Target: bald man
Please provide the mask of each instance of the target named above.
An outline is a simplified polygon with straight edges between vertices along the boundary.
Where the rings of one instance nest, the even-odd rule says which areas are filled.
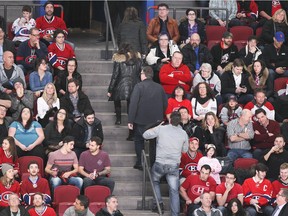
[[[10,51],[5,51],[3,54],[3,64],[0,64],[0,91],[10,94],[12,92],[13,86],[13,82],[15,79],[20,77],[24,82],[24,88],[26,88],[26,86],[24,74],[21,68],[17,66],[14,62],[14,56],[12,52]]]

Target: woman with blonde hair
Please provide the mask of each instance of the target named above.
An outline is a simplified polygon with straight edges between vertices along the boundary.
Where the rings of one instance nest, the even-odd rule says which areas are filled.
[[[273,40],[275,33],[280,31],[284,33],[285,37],[285,42],[283,43],[287,44],[288,38],[288,28],[287,15],[285,10],[284,9],[280,9],[276,11],[273,16],[272,19],[266,21],[263,27],[262,33],[261,36],[261,42],[264,42],[264,44],[269,44],[273,43]]]
[[[48,83],[44,88],[43,94],[42,97],[38,98],[37,103],[37,111],[38,113],[36,117],[37,121],[41,124],[42,127],[45,127],[49,122],[49,120],[52,120],[55,112],[59,109],[60,105],[59,100],[59,98],[57,98],[57,94],[55,85],[52,83]]]

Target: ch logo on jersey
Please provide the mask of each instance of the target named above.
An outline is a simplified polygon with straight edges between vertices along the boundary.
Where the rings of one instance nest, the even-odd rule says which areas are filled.
[[[254,199],[259,200],[260,198],[260,196],[253,196],[252,199]]]
[[[46,29],[45,32],[46,35],[53,35],[53,34],[55,30],[56,29]]]
[[[185,169],[189,170],[191,172],[197,172],[197,164],[195,163],[188,163],[185,167]]]
[[[207,187],[200,185],[195,185],[191,187],[191,192],[194,194],[199,196],[200,195],[204,193],[205,191],[209,191],[209,187]]]
[[[35,61],[35,60],[37,56],[35,55],[31,55],[25,58],[25,62],[28,64],[30,64]]]
[[[10,191],[5,191],[7,192],[3,192],[0,196],[0,201],[5,202],[3,203],[8,203],[8,201],[10,194],[14,193]]]

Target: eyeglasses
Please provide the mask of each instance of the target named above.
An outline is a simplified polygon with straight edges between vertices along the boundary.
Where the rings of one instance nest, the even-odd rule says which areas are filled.
[[[35,37],[40,37],[40,34],[30,34]]]
[[[235,178],[234,177],[230,177],[226,176],[225,178],[230,180],[234,180]]]
[[[63,36],[59,36],[55,37],[61,39],[62,38],[66,38]]]
[[[66,115],[66,113],[64,112],[58,112],[58,114],[61,114]]]
[[[191,15],[195,15],[195,13],[188,13],[188,15],[193,16]]]

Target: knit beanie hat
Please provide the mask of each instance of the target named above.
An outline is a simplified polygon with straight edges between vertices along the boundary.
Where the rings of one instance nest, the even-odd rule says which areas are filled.
[[[18,77],[14,80],[13,81],[13,85],[14,87],[15,83],[19,82],[22,83],[22,84],[24,88],[24,81],[19,77]]]
[[[8,170],[13,169],[13,168],[10,164],[6,163],[3,163],[2,166],[2,174],[5,175]]]

